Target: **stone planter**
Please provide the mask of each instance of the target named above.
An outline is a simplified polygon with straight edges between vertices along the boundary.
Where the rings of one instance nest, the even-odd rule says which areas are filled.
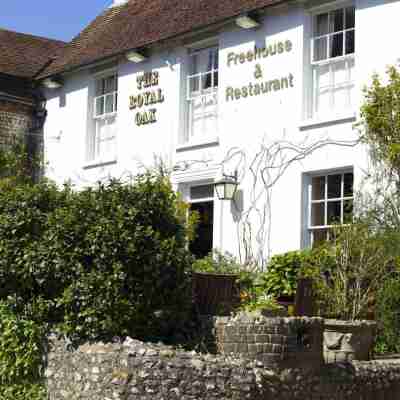
[[[323,347],[324,349],[324,358],[326,363],[341,362],[348,362],[354,360],[369,360],[371,351],[374,344],[376,328],[376,322],[372,321],[347,321],[326,319],[325,323]]]

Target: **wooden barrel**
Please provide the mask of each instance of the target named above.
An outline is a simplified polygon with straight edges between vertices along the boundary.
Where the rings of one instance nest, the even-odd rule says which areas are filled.
[[[313,282],[312,278],[303,278],[298,280],[297,284],[297,288],[295,298],[295,316],[314,316],[316,311],[314,294],[313,289]]]
[[[239,294],[238,275],[234,274],[215,274],[211,273],[193,272],[193,293],[194,301],[198,311],[202,315],[229,315],[232,310],[239,304],[240,300]]]

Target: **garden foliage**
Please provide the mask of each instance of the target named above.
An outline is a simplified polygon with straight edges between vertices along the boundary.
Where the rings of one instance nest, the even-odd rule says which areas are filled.
[[[380,353],[400,353],[400,347],[399,337],[400,327],[400,276],[398,272],[393,272],[385,281],[378,292],[376,308],[376,316],[379,322],[379,333],[376,351]]]
[[[148,173],[137,177],[131,186],[115,181],[77,192],[67,186],[60,190],[50,183],[14,185],[0,192],[0,280],[4,283],[0,291],[0,299],[11,299],[17,313],[34,321],[51,325],[73,338],[90,339],[129,335],[140,338],[170,336],[190,304],[188,297],[190,290],[189,276],[190,258],[186,247],[186,233],[182,209],[166,178]]]
[[[275,297],[284,296],[294,296],[296,291],[298,279],[304,277],[313,277],[318,276],[326,271],[330,270],[333,264],[333,256],[325,249],[321,248],[319,249],[308,249],[297,251],[293,251],[278,255],[272,257],[268,265],[267,270],[263,277],[265,284],[265,289],[267,293]]]
[[[41,326],[32,321],[17,316],[10,306],[5,302],[0,302],[0,400],[45,400],[45,388],[40,384],[41,378],[42,354],[43,338],[43,330]]]

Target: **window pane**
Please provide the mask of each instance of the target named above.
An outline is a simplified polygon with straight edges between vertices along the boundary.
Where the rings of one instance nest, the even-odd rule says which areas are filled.
[[[219,82],[219,78],[218,71],[217,71],[215,72],[214,73],[214,87],[218,87]]]
[[[319,177],[313,177],[312,180],[312,200],[321,200],[325,198],[325,179],[324,175]]]
[[[344,197],[349,197],[353,196],[353,191],[354,177],[353,173],[348,173],[344,174]]]
[[[329,199],[336,198],[340,198],[341,196],[341,187],[342,175],[337,174],[339,175],[329,175],[328,178],[328,197]]]
[[[109,93],[116,91],[116,81],[115,76],[111,76],[104,79],[104,94]]]
[[[338,57],[343,55],[343,33],[339,33],[339,34],[332,35],[330,41],[330,50],[329,52],[330,58]]]
[[[110,113],[114,112],[114,96],[113,94],[109,94],[105,96],[105,111],[106,113]]]
[[[100,79],[96,81],[95,96],[100,96],[104,94],[104,80],[102,79]]]
[[[213,74],[212,72],[208,72],[203,75],[203,82],[202,80],[203,85],[203,89],[207,89],[213,87],[213,83],[212,78],[213,78]]]
[[[339,9],[330,13],[330,26],[329,33],[338,32],[343,30],[344,28],[344,14],[343,9]]]
[[[214,49],[214,69],[218,69],[219,67],[219,49],[217,48],[218,49]]]
[[[200,87],[200,78],[199,76],[189,77],[189,93],[196,92],[198,92]]]
[[[344,223],[348,223],[347,224],[352,222],[353,212],[353,200],[345,200],[344,203],[344,211],[343,209],[344,214],[343,217]]]
[[[344,112],[350,107],[349,93],[349,89],[346,87],[342,86],[333,90],[332,95],[333,93],[333,107],[338,113],[341,109],[343,113]]]
[[[316,67],[317,81],[317,87],[320,89],[329,87],[331,85],[330,78],[330,66],[328,65],[324,65]]]
[[[315,39],[314,42],[314,60],[312,61],[319,61],[327,59],[327,37],[322,37],[324,38]]]
[[[325,225],[325,203],[314,203],[313,205],[312,203],[311,218],[311,226],[321,226]]]
[[[193,54],[191,58],[191,67],[190,74],[193,75],[198,73],[198,56],[197,54]]]
[[[333,85],[337,87],[337,86],[342,85],[348,83],[349,79],[349,76],[347,66],[348,61],[346,60],[340,60],[339,62],[335,61],[332,66],[333,78]]]
[[[341,223],[341,201],[335,201],[333,202],[328,202],[328,222],[327,220],[328,225],[331,225],[337,223]]]
[[[98,116],[103,115],[104,113],[104,97],[102,96],[98,98],[96,98],[95,103],[95,115]]]
[[[115,118],[107,118],[107,119],[96,120],[96,157],[104,159],[111,158],[115,156],[115,147],[116,129]]]
[[[316,16],[315,21],[314,37],[321,36],[327,34],[328,34],[328,13],[323,13],[325,14],[320,14]]]
[[[353,54],[355,51],[355,31],[353,30],[346,32],[346,53],[344,54]]]
[[[355,7],[350,7],[346,8],[346,29],[353,28],[355,27]]]

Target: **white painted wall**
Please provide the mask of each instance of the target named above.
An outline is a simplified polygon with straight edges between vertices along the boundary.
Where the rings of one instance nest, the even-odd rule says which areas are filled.
[[[48,118],[45,127],[45,150],[48,163],[47,175],[59,183],[70,180],[79,188],[109,176],[120,177],[128,173],[137,173],[141,165],[152,166],[154,155],[161,156],[170,167],[188,162],[189,167],[175,172],[172,181],[184,192],[192,184],[212,182],[222,173],[220,165],[229,150],[235,147],[243,150],[247,158],[247,167],[241,170],[244,174],[239,185],[243,200],[237,202],[244,211],[249,207],[252,182],[248,167],[263,140],[267,144],[284,138],[293,143],[312,142],[328,137],[337,140],[350,140],[358,137],[351,121],[323,121],[318,125],[303,122],[308,79],[310,14],[301,5],[270,10],[259,29],[249,31],[234,29],[221,33],[218,38],[220,51],[219,84],[219,143],[194,147],[180,147],[184,126],[184,91],[188,49],[180,48],[154,55],[140,65],[122,61],[119,66],[118,145],[117,159],[115,164],[88,167],[85,163],[85,148],[88,119],[88,95],[93,77],[87,70],[67,76],[63,89],[47,93]],[[360,146],[353,148],[327,146],[288,169],[272,191],[272,206],[270,250],[273,254],[301,248],[305,205],[302,179],[305,173],[348,167],[354,167],[356,183],[362,179],[367,162],[366,150]],[[373,72],[382,73],[388,64],[394,64],[400,55],[395,46],[400,29],[397,17],[400,13],[400,1],[370,0],[356,0],[356,82],[359,105],[362,100],[362,87],[369,82]],[[136,86],[136,75],[153,70],[160,73],[160,84],[165,96],[165,102],[157,105],[158,123],[137,127],[134,122],[135,112],[129,109],[129,96],[138,93]],[[226,87],[241,87],[256,81],[254,74],[256,62],[260,64],[264,73],[263,81],[293,75],[294,87],[280,91],[226,102]],[[214,244],[238,255],[238,243],[235,207],[229,203],[216,200]],[[260,46],[290,39],[294,47],[291,51],[260,60],[228,67],[228,54],[251,50],[255,45]],[[232,173],[237,164],[235,159],[227,165],[226,172]],[[66,107],[59,107],[60,95],[66,95]],[[258,222],[255,217],[253,223],[256,230]],[[358,106],[347,115],[357,111]]]

